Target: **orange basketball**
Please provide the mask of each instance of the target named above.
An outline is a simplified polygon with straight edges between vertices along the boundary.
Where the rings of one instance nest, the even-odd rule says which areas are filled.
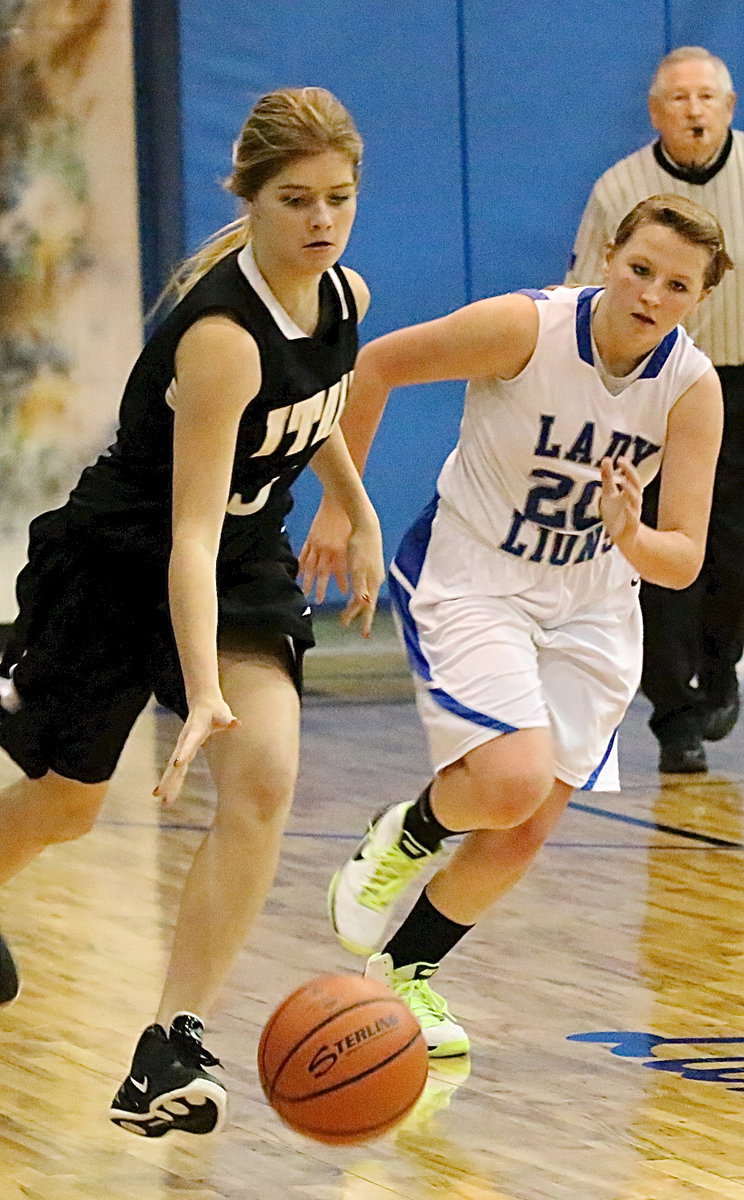
[[[427,1049],[418,1021],[406,1005],[386,985],[360,976],[323,975],[292,992],[275,1011],[264,1028],[258,1048],[258,1066],[261,1085],[270,1104],[290,1127],[318,1141],[329,1143],[359,1143],[378,1136],[397,1124],[409,1111],[423,1090],[428,1068]]]

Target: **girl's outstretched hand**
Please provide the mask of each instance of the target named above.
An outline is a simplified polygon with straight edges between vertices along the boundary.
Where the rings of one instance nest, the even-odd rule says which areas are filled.
[[[624,545],[628,548],[635,539],[641,520],[642,494],[643,490],[640,476],[630,460],[624,457],[618,458],[616,466],[608,456],[601,461],[602,489],[600,503],[601,516],[606,530],[610,538],[622,550]]]
[[[154,796],[161,798],[164,805],[171,805],[178,798],[190,765],[197,751],[212,734],[239,727],[240,723],[220,695],[215,701],[202,701],[194,703],[190,709],[173,752],[159,782],[153,792]]]
[[[370,635],[379,592],[385,577],[382,539],[379,524],[376,518],[372,521],[366,522],[350,533],[346,549],[346,555],[351,586],[351,596],[341,616],[341,624],[348,627],[356,618],[360,618],[360,634],[366,638]]]
[[[314,586],[316,603],[323,603],[330,580],[334,579],[340,591],[344,594],[348,591],[348,568],[347,551],[351,527],[349,519],[341,506],[323,497],[299,557],[299,563],[303,589],[306,595],[311,596]]]

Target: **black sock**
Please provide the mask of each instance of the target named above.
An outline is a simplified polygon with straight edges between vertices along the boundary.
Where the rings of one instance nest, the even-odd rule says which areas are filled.
[[[403,841],[401,848],[410,858],[422,857],[424,851],[433,852],[439,849],[442,840],[447,837],[454,836],[456,831],[449,830],[438,821],[431,808],[430,793],[433,781],[427,785],[418,798],[405,814],[403,830],[411,835],[417,845],[423,849],[419,851],[409,842]]]
[[[392,955],[394,968],[420,962],[436,965],[462,938],[474,926],[458,924],[446,917],[433,906],[424,890],[413,908],[400,927],[385,946],[383,952]]]

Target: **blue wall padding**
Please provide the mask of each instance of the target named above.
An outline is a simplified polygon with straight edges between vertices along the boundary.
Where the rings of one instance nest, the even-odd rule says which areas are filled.
[[[725,61],[733,78],[734,88],[744,97],[744,5],[741,0],[715,0],[707,5],[698,0],[667,0],[670,48],[682,45],[702,45]],[[740,128],[744,119],[740,104],[737,123]]]
[[[467,0],[465,8],[465,57],[470,176],[470,231],[474,296],[481,297],[514,288],[559,283],[564,276],[576,226],[597,174],[651,138],[644,98],[653,67],[664,52],[662,7],[658,0],[638,0],[630,10],[626,0],[603,0],[602,5],[573,0],[558,4],[494,4],[489,0]]]
[[[574,0],[493,4],[493,0],[329,0],[320,8],[290,0],[224,0],[218,5],[181,0],[182,71],[187,244],[191,247],[235,215],[234,201],[218,188],[230,169],[230,145],[255,97],[278,86],[316,83],[331,88],[353,112],[367,145],[358,219],[345,261],[366,276],[374,302],[362,329],[363,339],[452,310],[468,300],[522,286],[538,286],[562,279],[579,218],[594,180],[606,167],[653,138],[646,111],[646,90],[656,61],[675,44],[704,44],[727,59],[736,80],[744,87],[744,44],[741,0],[719,0],[706,7],[697,0]],[[392,397],[368,466],[367,484],[380,513],[388,555],[393,553],[400,535],[431,494],[439,466],[454,443],[461,411],[461,384],[403,390]],[[319,494],[313,479],[301,479],[289,528],[299,548]]]

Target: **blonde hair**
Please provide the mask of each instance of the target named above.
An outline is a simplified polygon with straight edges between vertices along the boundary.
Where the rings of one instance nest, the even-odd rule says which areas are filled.
[[[267,182],[296,159],[334,151],[347,156],[351,164],[355,183],[359,180],[363,143],[350,114],[330,91],[319,87],[278,89],[261,97],[253,107],[233,147],[233,170],[222,186],[244,202],[250,202]],[[246,214],[215,232],[199,249],[176,269],[166,291],[174,291],[179,299],[218,261],[232,251],[245,245],[250,235],[249,221]]]
[[[710,212],[691,200],[675,195],[661,194],[647,198],[635,206],[622,220],[610,245],[612,250],[616,250],[628,242],[634,232],[640,227],[658,224],[672,229],[691,244],[703,246],[709,251],[710,259],[704,275],[704,286],[706,290],[717,285],[726,271],[733,268],[734,264],[726,250],[723,232],[718,221]]]
[[[715,68],[721,90],[726,94],[732,94],[734,89],[730,73],[724,61],[703,47],[697,46],[682,46],[672,51],[661,60],[654,73],[650,87],[649,96],[656,97],[661,95],[660,76],[662,72],[680,62],[691,61],[701,61],[710,62]]]

